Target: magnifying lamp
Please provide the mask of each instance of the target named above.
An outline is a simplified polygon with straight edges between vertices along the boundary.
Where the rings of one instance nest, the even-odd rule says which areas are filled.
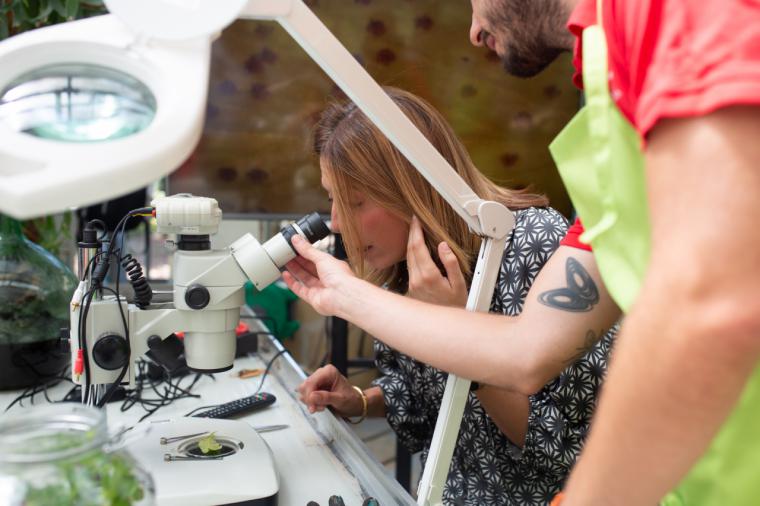
[[[107,2],[112,14],[31,31],[11,38],[0,44],[0,59],[3,71],[0,75],[0,212],[24,219],[99,202],[145,186],[177,168],[190,155],[201,135],[205,108],[212,36],[234,21],[246,0],[196,1],[128,0]]]
[[[421,173],[483,241],[466,306],[468,310],[488,311],[506,240],[515,222],[512,213],[499,203],[480,199],[352,56],[301,0],[104,0],[111,14],[31,31],[0,43],[0,204],[0,211],[22,219],[98,202],[141,187],[176,169],[193,150],[201,134],[206,99],[211,45],[214,36],[237,18],[276,20]],[[450,374],[418,494],[418,504],[440,504],[469,388],[469,381]]]

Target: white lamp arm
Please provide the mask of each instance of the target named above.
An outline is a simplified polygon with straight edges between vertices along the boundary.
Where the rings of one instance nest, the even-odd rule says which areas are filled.
[[[361,65],[301,0],[249,0],[239,18],[276,20],[400,151],[465,221],[473,232],[484,238],[472,282],[466,308],[471,311],[488,311],[500,267],[507,236],[514,225],[514,216],[503,204],[479,198]],[[442,495],[458,435],[462,416],[469,391],[470,381],[451,374],[448,379],[429,453],[418,491],[418,504],[429,506],[442,504]]]

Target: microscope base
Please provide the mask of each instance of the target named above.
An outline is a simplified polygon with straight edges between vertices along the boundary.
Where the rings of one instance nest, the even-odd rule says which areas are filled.
[[[132,430],[140,430],[145,424],[150,427],[150,433],[128,446],[130,453],[153,477],[156,489],[156,503],[161,506],[186,506],[215,504],[222,505],[276,505],[279,488],[278,476],[270,448],[252,426],[243,421],[201,418],[178,418],[144,423],[137,426]],[[204,435],[184,439],[168,444],[160,444],[161,438],[172,438],[205,432],[215,434],[215,439],[222,445],[221,458],[211,459],[199,452],[197,443]]]

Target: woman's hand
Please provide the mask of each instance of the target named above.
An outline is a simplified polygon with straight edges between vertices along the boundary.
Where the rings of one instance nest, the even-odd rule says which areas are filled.
[[[299,297],[304,300],[322,315],[328,316],[337,314],[343,304],[349,296],[347,285],[350,281],[356,279],[347,263],[336,259],[330,255],[315,248],[300,236],[296,234],[292,239],[292,243],[299,255],[286,265],[287,271],[283,273],[283,279],[291,290]]]
[[[363,407],[363,401],[361,395],[351,386],[346,378],[332,365],[328,365],[317,370],[302,383],[298,388],[300,399],[307,407],[310,413],[320,412],[329,407],[335,413],[340,416],[346,417],[361,416]]]
[[[419,220],[414,216],[410,228],[407,250],[407,267],[409,275],[408,295],[416,299],[436,304],[462,307],[466,305],[468,294],[466,283],[456,257],[447,244],[442,241],[438,246],[438,253],[447,275],[443,276],[433,260],[425,243],[424,236]]]

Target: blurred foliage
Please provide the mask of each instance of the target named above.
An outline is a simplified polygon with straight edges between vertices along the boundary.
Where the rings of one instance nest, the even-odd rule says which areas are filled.
[[[32,29],[100,14],[107,12],[102,0],[89,0],[85,1],[75,0],[0,0],[0,40]]]
[[[59,23],[106,13],[106,9],[102,0],[0,0],[0,41],[17,34],[30,30]],[[52,215],[25,221],[23,225],[25,235],[31,240],[59,257],[63,241],[71,240],[72,234],[72,213],[68,211],[63,214],[62,219],[58,220]]]
[[[30,240],[38,244],[55,255],[60,258],[61,249],[65,241],[70,241],[73,237],[72,225],[73,219],[73,215],[71,211],[67,211],[62,214],[62,218],[58,221],[54,215],[45,216],[24,222],[23,227],[25,236]]]

